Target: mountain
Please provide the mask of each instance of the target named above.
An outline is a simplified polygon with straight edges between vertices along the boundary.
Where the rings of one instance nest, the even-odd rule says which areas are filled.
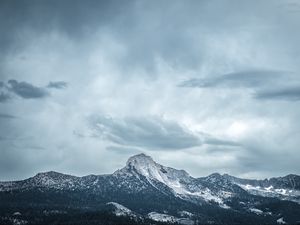
[[[300,224],[300,176],[296,175],[260,180],[243,179],[226,174],[222,175],[217,173],[212,174],[206,177],[194,178],[185,171],[163,166],[154,161],[151,157],[144,154],[139,154],[129,158],[124,168],[120,169],[109,175],[91,175],[79,177],[53,172],[39,173],[35,176],[21,181],[0,182],[0,224],[51,224],[55,223],[66,224],[146,224],[205,224]]]

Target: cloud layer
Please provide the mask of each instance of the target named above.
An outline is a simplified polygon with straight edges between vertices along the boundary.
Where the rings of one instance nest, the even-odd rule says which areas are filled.
[[[294,82],[299,83],[298,77],[293,77],[291,73],[285,71],[267,70],[247,70],[245,71],[236,72],[210,78],[211,77],[200,79],[194,78],[182,82],[177,86],[188,88],[224,88],[233,89],[237,88],[241,89],[242,88],[246,91],[255,91],[254,97],[259,100],[267,99],[270,100],[284,100],[299,101],[299,86],[295,86]]]
[[[300,86],[296,86],[298,87],[291,87],[278,89],[272,90],[266,90],[256,93],[255,98],[260,99],[279,100],[284,100],[299,101],[300,99]]]
[[[299,97],[300,77],[300,59],[299,2],[295,0],[261,1],[213,0],[189,1],[153,1],[135,0],[124,3],[117,1],[78,0],[52,1],[25,1],[5,0],[0,2],[0,155],[0,180],[24,178],[41,171],[54,170],[79,175],[109,173],[123,166],[130,154],[142,152],[152,155],[154,159],[169,166],[185,169],[195,176],[200,176],[215,172],[224,172],[244,177],[264,177],[284,175],[290,173],[300,173],[299,163],[300,127],[298,122],[300,115]]]
[[[210,77],[202,79],[191,79],[183,82],[178,86],[183,87],[196,87],[200,88],[219,87],[226,87],[230,88],[235,87],[235,88],[244,87],[251,87],[268,86],[273,84],[282,79],[288,73],[284,71],[266,70],[244,70],[246,71],[235,72],[222,75],[210,78]]]
[[[196,136],[186,131],[180,126],[176,123],[168,121],[161,120],[157,118],[128,118],[116,120],[116,119],[101,117],[99,117],[93,120],[93,128],[95,129],[96,133],[103,137],[108,139],[113,142],[121,145],[145,148],[148,149],[159,149],[174,150],[188,148],[201,145],[202,143],[200,139]]]
[[[167,120],[157,117],[140,117],[112,118],[101,116],[93,116],[90,120],[91,129],[94,131],[92,136],[103,138],[117,144],[129,147],[137,147],[142,149],[159,151],[160,150],[170,150],[172,151],[185,149],[200,146],[203,144],[227,146],[239,146],[238,143],[228,140],[223,140],[201,132],[194,133],[174,121]]]

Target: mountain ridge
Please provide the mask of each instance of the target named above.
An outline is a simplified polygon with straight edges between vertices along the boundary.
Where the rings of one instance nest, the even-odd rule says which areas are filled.
[[[214,175],[218,175],[228,177],[236,178],[250,181],[253,180],[262,181],[274,179],[278,179],[290,177],[300,177],[300,175],[299,175],[292,173],[282,176],[278,176],[262,178],[240,178],[236,176],[231,175],[227,173],[222,174],[218,172],[214,172],[206,176],[196,177],[190,175],[186,170],[182,169],[176,169],[176,170],[185,172],[186,173],[190,176],[196,179],[200,178],[209,177]],[[74,177],[81,178],[88,176],[100,176],[111,175],[124,168],[121,168],[112,173],[100,174],[90,174],[81,176],[68,174],[66,173],[55,171],[53,170],[41,172],[36,173],[35,175],[27,178],[16,180],[6,180],[4,181],[0,180],[0,182],[11,182],[22,181],[36,176],[45,174],[49,175],[53,174],[70,176]],[[143,157],[150,158],[154,163],[158,164],[149,156],[144,153],[140,153],[129,157],[129,158],[126,163],[125,167],[133,160],[137,158]],[[174,169],[172,167],[168,167],[166,168],[170,168]]]
[[[272,224],[282,217],[282,221],[295,223],[300,220],[300,176],[293,174],[282,177],[260,180],[239,178],[225,174],[213,173],[205,177],[196,178],[191,176],[184,170],[179,170],[161,165],[145,154],[139,154],[129,158],[125,166],[111,174],[97,175],[90,175],[79,177],[52,171],[40,173],[27,179],[16,181],[0,182],[0,207],[15,208],[19,205],[43,207],[64,207],[89,208],[107,209],[108,205],[118,207],[111,212],[121,213],[126,209],[130,209],[133,215],[142,215],[138,218],[148,218],[156,220],[162,219],[170,222],[191,223],[191,219],[182,217],[178,211],[184,211],[194,215],[193,218],[202,223],[207,223],[211,220],[215,223],[235,221],[242,221],[247,224],[251,220],[259,221],[263,223]]]

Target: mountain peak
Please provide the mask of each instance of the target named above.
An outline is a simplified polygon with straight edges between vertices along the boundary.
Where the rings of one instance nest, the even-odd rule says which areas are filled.
[[[157,163],[151,157],[147,155],[142,153],[142,154],[135,155],[129,158],[125,167],[119,170],[114,173],[115,175],[138,176],[142,175],[153,185],[154,185],[152,181],[160,182],[172,189],[176,193],[186,193],[185,187],[184,183],[190,182],[193,178],[189,176],[187,172],[183,170],[179,170],[164,166]]]
[[[155,164],[154,160],[149,156],[143,153],[141,153],[130,157],[127,161],[126,165],[129,166],[130,166],[130,165],[135,167],[138,166],[146,165]]]
[[[143,153],[132,156],[132,157],[129,158],[126,164],[126,170],[131,171],[132,171],[132,169],[140,174],[145,176],[147,177],[151,177],[160,178],[159,171],[161,165],[157,164],[151,157]]]

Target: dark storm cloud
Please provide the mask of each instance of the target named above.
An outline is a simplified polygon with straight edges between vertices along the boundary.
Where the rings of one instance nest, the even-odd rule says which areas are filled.
[[[97,35],[99,30],[110,36],[126,49],[126,53],[116,59],[120,67],[126,71],[135,67],[144,68],[153,71],[159,58],[178,68],[198,68],[206,54],[202,50],[206,48],[205,41],[201,45],[201,49],[194,47],[204,40],[208,30],[232,28],[231,23],[237,23],[236,18],[227,18],[231,21],[223,22],[223,16],[216,11],[213,16],[209,11],[215,10],[214,4],[209,3],[209,1],[190,1],[190,4],[184,4],[180,1],[172,1],[172,8],[169,1],[159,2],[160,7],[157,7],[158,1],[129,1],[124,4],[119,0],[105,1],[89,0],[84,2],[76,0],[54,1],[37,0],[27,1],[11,1],[1,1],[0,14],[0,26],[4,31],[0,38],[0,47],[4,52],[11,51],[24,47],[24,42],[33,38],[37,35],[47,35],[54,31],[66,36],[71,40],[79,43]],[[221,8],[227,6],[227,1],[219,3]],[[26,38],[20,38],[24,33]],[[243,8],[248,6],[245,2]],[[150,74],[154,76],[155,72]]]
[[[296,86],[298,87],[292,87],[280,88],[272,90],[266,90],[257,92],[254,96],[256,99],[265,100],[277,100],[296,101],[300,101],[300,86]]]
[[[50,94],[43,88],[37,87],[29,83],[25,82],[19,82],[15,80],[9,80],[8,83],[8,90],[13,93],[21,97],[26,99],[37,98],[43,98],[48,96]]]
[[[0,2],[0,27],[2,31],[0,38],[0,49],[4,52],[23,47],[24,43],[20,35],[25,34],[22,32],[29,30],[34,34],[48,33],[54,30],[58,30],[73,39],[80,39],[88,35],[92,35],[94,30],[98,27],[107,25],[109,23],[113,24],[118,22],[124,11],[131,6],[134,1],[127,2],[126,4],[120,4],[120,1],[107,1],[89,0],[84,3],[79,0],[66,0],[62,1],[56,0],[52,1],[40,0],[25,1],[9,0],[4,0]]]
[[[193,147],[198,146],[202,144],[201,140],[196,136],[186,131],[178,124],[174,122],[162,120],[157,118],[130,118],[118,119],[103,117],[99,117],[91,119],[91,124],[96,133],[95,134],[101,137],[109,140],[115,143],[126,146],[130,146],[141,147],[149,149],[154,149],[175,150]]]
[[[59,81],[55,82],[49,82],[49,85],[48,83],[47,88],[48,88],[63,89],[67,87],[67,82],[62,81]]]
[[[200,79],[191,79],[183,82],[178,85],[179,87],[202,88],[225,87],[231,88],[242,87],[247,87],[254,88],[262,86],[270,85],[273,83],[278,82],[284,75],[289,73],[284,71],[268,70],[247,70],[243,71],[230,73],[215,77],[209,78],[211,77]]]

